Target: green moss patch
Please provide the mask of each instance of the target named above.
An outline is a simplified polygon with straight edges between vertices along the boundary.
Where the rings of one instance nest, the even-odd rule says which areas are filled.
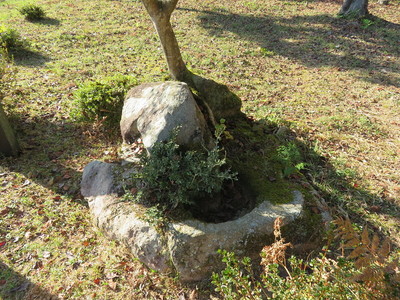
[[[229,124],[226,134],[226,149],[229,162],[232,167],[238,174],[239,180],[244,190],[251,198],[255,199],[255,203],[257,204],[267,200],[274,204],[289,203],[292,199],[292,191],[303,189],[291,176],[300,174],[296,168],[292,173],[287,174],[288,162],[280,158],[278,150],[286,143],[279,140],[274,133],[276,127],[268,124],[262,124],[248,120],[235,120],[235,124]],[[298,163],[294,160],[293,164]]]

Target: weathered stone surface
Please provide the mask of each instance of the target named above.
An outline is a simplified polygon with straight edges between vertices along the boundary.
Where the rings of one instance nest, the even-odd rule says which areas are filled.
[[[18,153],[19,149],[17,141],[10,125],[8,121],[1,105],[0,103],[0,153],[1,153],[8,156],[9,155],[15,155]]]
[[[273,223],[276,217],[282,217],[285,224],[289,223],[301,215],[303,204],[303,198],[300,192],[294,190],[292,202],[286,204],[272,205],[268,201],[264,201],[250,212],[237,220],[216,224],[212,224],[194,220],[172,223],[161,233],[141,218],[141,207],[132,203],[122,203],[115,192],[118,185],[116,173],[118,165],[98,162],[92,162],[85,168],[82,181],[82,193],[88,200],[90,210],[97,226],[101,228],[111,238],[119,240],[128,246],[133,254],[149,267],[164,273],[175,271],[183,282],[193,282],[208,278],[213,271],[217,271],[222,268],[220,258],[217,253],[218,248],[234,251],[239,254],[251,255],[259,252],[264,245],[267,237],[273,232]]]
[[[119,241],[125,244],[138,259],[151,268],[164,273],[170,272],[171,268],[168,264],[169,259],[163,246],[163,237],[155,229],[155,228],[140,218],[139,209],[135,209],[135,205],[128,203],[121,202],[115,191],[118,189],[114,179],[119,172],[115,169],[116,165],[94,161],[87,165],[84,170],[81,186],[81,193],[88,201],[89,207],[96,225],[103,230],[108,237]]]
[[[99,161],[91,161],[85,168],[83,173],[83,177],[81,183],[81,194],[85,197],[90,197],[102,195],[108,195],[113,194],[113,185],[114,181],[113,166]]]
[[[282,217],[285,225],[299,217],[302,211],[303,201],[303,195],[299,192],[294,190],[293,194],[294,200],[287,204],[273,205],[266,201],[263,202],[249,213],[242,217],[236,220],[216,224],[206,223],[196,220],[190,220],[183,222],[170,224],[168,239],[168,249],[171,255],[172,262],[182,281],[188,282],[201,280],[210,276],[221,264],[219,255],[217,255],[217,249],[223,249],[233,251],[239,254],[244,254],[248,255],[255,252],[259,253],[264,245],[266,238],[273,233],[274,220],[278,217]]]
[[[130,90],[125,101],[120,124],[123,140],[128,143],[141,136],[144,145],[150,152],[154,143],[167,140],[170,136],[173,129],[180,126],[180,130],[177,137],[177,143],[189,149],[201,147],[202,144],[207,145],[211,142],[211,135],[207,127],[206,122],[189,89],[186,83],[179,82],[166,82],[162,83],[145,83]]]

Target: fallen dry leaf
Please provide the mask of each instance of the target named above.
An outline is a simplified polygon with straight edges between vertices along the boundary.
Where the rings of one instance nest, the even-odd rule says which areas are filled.
[[[115,290],[116,290],[117,286],[117,283],[110,279],[109,281],[108,279],[108,285],[110,289]]]

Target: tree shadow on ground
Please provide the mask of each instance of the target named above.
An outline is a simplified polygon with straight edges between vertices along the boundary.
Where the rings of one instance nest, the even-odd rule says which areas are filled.
[[[59,26],[60,26],[61,22],[57,19],[47,17],[40,20],[34,21],[31,22],[34,23],[40,24],[44,25]]]
[[[21,153],[15,157],[0,157],[0,205],[5,204],[0,209],[0,219],[5,221],[0,223],[0,284],[0,299],[60,299],[50,294],[38,285],[33,283],[15,270],[16,265],[25,266],[24,272],[28,272],[32,279],[42,268],[46,268],[51,262],[39,255],[24,253],[24,247],[32,247],[36,242],[40,242],[47,236],[58,236],[62,239],[75,239],[77,234],[74,229],[85,224],[86,220],[81,218],[86,214],[87,203],[80,194],[80,187],[82,172],[86,162],[82,157],[89,157],[94,161],[98,145],[97,139],[107,140],[105,136],[95,132],[88,127],[81,126],[70,121],[58,118],[55,113],[36,116],[13,114],[8,115],[9,121],[15,132],[22,149]],[[8,266],[1,262],[3,253],[10,262]],[[69,209],[80,213],[67,216]],[[14,233],[21,234],[21,238],[15,239]],[[30,238],[23,234],[30,233]],[[5,248],[2,253],[1,245]],[[62,246],[59,253],[63,253]]]
[[[371,22],[365,21],[365,23],[338,18],[328,15],[282,17],[243,15],[233,13],[216,11],[202,11],[180,8],[181,10],[198,11],[201,26],[208,30],[211,35],[222,36],[226,32],[234,33],[241,39],[245,39],[257,43],[270,56],[278,55],[290,58],[308,67],[316,68],[328,66],[337,68],[341,70],[358,70],[362,79],[371,82],[391,86],[400,87],[400,78],[389,73],[399,74],[400,70],[400,25],[392,23],[373,17]]]
[[[312,141],[308,142],[306,137],[299,139],[294,132],[290,131],[287,127],[279,125],[267,119],[256,120],[250,119],[248,121],[254,134],[238,136],[234,134],[237,124],[229,124],[228,130],[233,130],[234,138],[226,146],[228,155],[233,148],[237,152],[240,147],[231,145],[237,144],[252,145],[252,151],[264,152],[257,146],[263,143],[258,142],[266,139],[270,140],[273,135],[277,145],[286,145],[294,143],[300,151],[302,161],[299,163],[305,163],[306,168],[301,170],[302,176],[298,176],[299,172],[294,172],[287,178],[291,181],[300,185],[304,185],[304,177],[318,193],[315,197],[335,209],[338,214],[347,215],[351,221],[356,222],[362,225],[366,225],[375,231],[383,233],[391,238],[392,242],[398,247],[400,247],[400,241],[399,237],[400,229],[400,206],[390,199],[378,196],[352,184],[350,179],[340,170],[338,170],[330,163],[328,159],[317,153],[312,145]],[[296,228],[296,233],[288,236],[295,245],[297,242],[306,243],[309,238],[317,236],[321,234],[321,228],[307,228],[307,222],[304,223],[300,222],[296,226],[305,228]],[[395,220],[395,225],[389,228],[383,226],[381,229],[379,223],[373,222],[378,218]],[[319,211],[321,214],[320,208],[312,201],[306,201],[306,206],[314,212]],[[263,166],[264,162],[260,160],[257,167],[260,170],[268,166]]]
[[[393,229],[397,236],[392,236],[392,241],[400,247],[400,240],[398,235],[400,232],[400,206],[392,199],[371,193],[366,190],[351,183],[351,181],[343,171],[337,169],[330,163],[328,159],[318,153],[309,145],[302,142],[298,142],[300,146],[303,150],[304,158],[307,164],[307,168],[304,174],[320,193],[320,196],[325,199],[328,203],[342,211],[347,213],[351,220],[362,224],[366,224],[371,228],[377,231],[383,230],[388,236],[392,235],[387,231]],[[376,217],[372,218],[369,216],[378,216],[383,219],[390,218],[396,219],[397,224],[392,228],[378,228],[377,224],[370,221]]]
[[[35,284],[24,276],[12,270],[9,266],[4,263],[0,261],[0,298],[2,299],[17,300],[21,299],[30,300],[36,299],[47,300],[58,299],[58,297],[52,295],[43,289],[39,286]]]
[[[54,113],[36,117],[14,116],[9,116],[9,120],[16,133],[17,138],[22,150],[19,156],[15,157],[0,157],[0,167],[3,167],[13,172],[24,174],[27,179],[26,183],[19,186],[10,187],[10,188],[29,189],[30,182],[34,182],[61,195],[66,196],[76,201],[85,205],[80,194],[80,183],[84,166],[76,166],[76,169],[66,166],[74,163],[80,157],[88,157],[93,156],[93,144],[97,143],[96,139],[100,138],[111,143],[111,138],[106,136],[104,132],[97,132],[96,137],[90,135],[88,127],[80,126],[71,122],[54,118]]]
[[[34,67],[38,67],[44,65],[51,60],[48,56],[42,54],[36,51],[31,50],[27,48],[22,48],[20,47],[16,49],[11,49],[9,53],[11,57],[12,57],[15,64],[19,66]]]

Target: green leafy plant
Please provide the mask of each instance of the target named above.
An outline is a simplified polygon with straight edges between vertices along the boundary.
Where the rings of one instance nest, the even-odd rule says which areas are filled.
[[[39,6],[33,4],[29,4],[22,7],[18,10],[25,18],[26,20],[33,21],[38,21],[44,19],[44,18],[46,14],[43,8]]]
[[[305,169],[306,164],[303,160],[302,154],[295,143],[290,142],[285,145],[282,145],[277,148],[277,156],[278,160],[282,163],[283,167],[283,176],[286,177]]]
[[[361,18],[361,27],[364,29],[366,29],[375,24],[376,24],[376,22],[367,18],[363,18],[362,20]]]
[[[385,299],[385,297],[398,297],[399,276],[398,259],[390,259],[388,241],[381,242],[375,234],[371,240],[366,229],[360,236],[353,228],[351,222],[341,219],[334,222],[338,225],[336,232],[343,240],[342,248],[351,249],[350,254],[346,257],[342,256],[335,259],[327,257],[329,252],[325,247],[325,252],[318,257],[305,261],[293,256],[286,260],[286,250],[292,245],[285,242],[281,235],[282,220],[279,218],[275,220],[274,229],[275,241],[272,245],[264,247],[261,253],[261,264],[263,271],[259,277],[254,276],[251,267],[251,262],[249,258],[237,259],[234,253],[221,250],[219,251],[226,266],[223,272],[212,274],[212,282],[216,287],[216,291],[220,292],[224,299],[325,299]]]
[[[1,46],[8,50],[13,49],[20,47],[24,47],[25,43],[22,39],[19,33],[14,29],[9,28],[2,25],[0,25],[0,46]]]
[[[320,257],[312,259],[308,262],[306,262],[293,256],[287,260],[287,267],[291,271],[282,277],[279,264],[271,264],[265,267],[265,274],[261,275],[265,288],[272,294],[271,299],[366,299],[370,299],[371,295],[367,289],[359,283],[350,281],[351,276],[357,273],[351,262],[344,260],[335,261],[322,255]]]
[[[256,280],[252,271],[251,260],[247,256],[242,259],[238,259],[234,253],[223,250],[218,250],[218,253],[222,255],[222,262],[226,265],[225,269],[220,272],[222,273],[212,273],[212,283],[217,287],[214,289],[222,295],[224,299],[262,299],[267,292],[263,287],[261,282]]]
[[[160,205],[156,205],[146,209],[143,216],[144,221],[145,221],[151,225],[152,225],[158,230],[162,230],[164,227],[167,221],[163,213],[164,209],[165,208],[158,206]]]
[[[130,190],[125,190],[125,193],[122,195],[121,200],[121,201],[126,202],[130,202],[139,203],[141,200],[143,195],[143,191],[138,191],[136,188],[134,192],[133,192]]]
[[[84,121],[102,121],[107,126],[112,126],[119,123],[125,95],[129,88],[138,83],[134,77],[123,75],[114,75],[116,76],[105,78],[102,80],[87,82],[81,85],[78,90],[74,94],[74,107],[71,112],[71,117],[77,120]]]
[[[142,170],[140,174],[141,179],[144,183],[144,198],[168,208],[175,208],[183,204],[193,204],[194,198],[204,195],[209,195],[221,191],[223,184],[226,180],[236,180],[236,174],[226,167],[226,161],[225,157],[221,158],[221,150],[217,144],[213,149],[201,151],[182,151],[179,146],[175,141],[177,134],[176,130],[171,139],[163,143],[156,143],[151,150],[151,155],[143,154],[141,158]],[[218,135],[222,134],[223,130]]]

